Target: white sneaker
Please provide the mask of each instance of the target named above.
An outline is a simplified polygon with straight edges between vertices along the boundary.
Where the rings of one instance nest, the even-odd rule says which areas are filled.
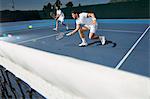
[[[101,40],[102,45],[106,45],[105,44],[106,41],[105,36],[99,36],[100,42]]]
[[[84,47],[88,45],[86,42],[83,42],[79,44],[79,47]]]
[[[66,26],[66,30],[69,30],[68,26]]]
[[[54,31],[57,31],[57,28],[53,28]]]

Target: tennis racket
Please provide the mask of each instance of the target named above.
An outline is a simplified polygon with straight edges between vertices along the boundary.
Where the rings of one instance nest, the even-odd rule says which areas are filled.
[[[65,32],[61,32],[57,34],[59,35],[56,35],[56,40],[60,40],[64,38],[66,35],[66,34],[70,32],[71,31],[67,31]]]
[[[66,33],[68,33],[68,31],[66,32],[57,33],[59,34],[56,36],[56,40],[60,40],[64,38]]]
[[[64,38],[65,33],[60,33],[56,36],[56,40],[60,40],[60,39]]]
[[[55,20],[55,13],[54,12],[50,12],[50,17],[54,18]]]

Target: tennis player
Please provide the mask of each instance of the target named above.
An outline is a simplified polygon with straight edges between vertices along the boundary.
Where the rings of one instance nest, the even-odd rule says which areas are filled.
[[[59,22],[64,26],[66,27],[66,30],[68,30],[68,26],[64,23],[64,19],[65,17],[63,12],[61,11],[59,6],[56,6],[56,11],[57,9],[55,18],[56,20],[56,26],[53,30],[57,31],[58,30],[58,26],[59,24],[58,25]]]
[[[98,25],[96,21],[96,18],[94,13],[88,13],[84,12],[80,13],[76,11],[73,11],[72,14],[73,19],[76,19],[76,29],[71,32],[65,35],[69,36],[75,34],[78,30],[81,40],[82,40],[81,44],[79,44],[80,47],[87,46],[88,44],[86,41],[85,37],[84,32],[89,30],[90,31],[89,35],[89,39],[99,39],[101,41],[102,45],[105,45],[105,36],[98,36],[95,34],[98,27]],[[83,25],[82,27],[80,26]]]

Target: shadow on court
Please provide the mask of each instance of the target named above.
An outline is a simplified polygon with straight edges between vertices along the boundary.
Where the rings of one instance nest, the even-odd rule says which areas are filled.
[[[109,40],[106,40],[106,42],[104,46],[107,45],[111,46],[112,47],[116,47],[118,45],[114,42]],[[96,41],[89,43],[88,46],[94,45],[98,46],[102,46],[102,45],[100,41]]]

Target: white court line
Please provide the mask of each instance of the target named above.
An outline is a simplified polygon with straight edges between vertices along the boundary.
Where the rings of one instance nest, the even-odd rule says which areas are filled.
[[[137,33],[144,33],[139,31],[134,31],[122,30],[109,29],[97,29],[100,30],[105,31],[118,32],[124,32]]]
[[[16,32],[14,33],[22,32],[26,32],[30,31],[43,29],[49,27],[47,26],[43,26],[41,27],[37,27],[30,29],[25,28],[27,29],[14,30],[12,30],[8,31],[10,30],[6,31],[2,31],[2,33],[0,30],[0,34],[6,33],[4,34],[9,33],[11,33]]]
[[[27,43],[27,42],[30,42],[34,40],[40,40],[41,39],[52,37],[58,35],[59,33],[56,34],[52,34],[53,35],[43,36],[44,37],[34,38],[35,39],[25,40],[25,41],[18,42],[17,44],[21,44],[21,43]],[[98,29],[98,30],[104,30],[104,31],[115,31],[115,32],[130,32],[131,33],[132,32],[132,33],[143,33],[138,31],[126,31],[126,30]],[[70,31],[67,31],[63,33],[66,33]],[[70,30],[71,31],[71,30]],[[61,32],[62,33],[62,32]]]
[[[29,42],[36,40],[38,40],[50,37],[58,35],[59,34],[51,34],[53,35],[49,35],[37,38],[27,40],[18,42],[16,43],[19,44]]]
[[[35,38],[28,40],[17,42],[17,44],[20,44],[30,42],[36,40],[44,39],[47,38],[55,36],[60,34],[61,33],[66,33],[70,31],[65,31],[67,32],[62,32],[58,33],[45,36],[41,37]]]
[[[150,26],[148,26],[148,27],[140,37],[131,48],[122,59],[115,68],[115,69],[119,69],[121,66],[125,61],[131,53],[135,48],[137,45],[141,40],[150,28]]]
[[[1,34],[5,32],[5,33],[9,33],[16,32],[14,33],[21,32],[26,32],[30,31],[43,29],[48,27],[50,26],[44,26],[40,27],[36,27],[31,29],[27,29],[15,30],[8,31],[4,31],[0,33]],[[96,30],[108,31],[119,32],[124,32],[137,33],[143,33],[139,31],[131,31],[123,30],[119,30],[115,29],[117,30],[113,29],[100,29],[102,28]]]

